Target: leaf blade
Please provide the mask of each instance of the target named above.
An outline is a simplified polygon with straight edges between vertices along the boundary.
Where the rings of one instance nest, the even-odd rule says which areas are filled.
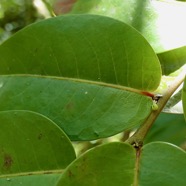
[[[1,166],[0,171],[1,177],[7,177],[16,174],[29,173],[36,171],[52,170],[59,169],[64,169],[71,161],[75,159],[75,153],[73,148],[70,142],[62,130],[57,127],[54,123],[41,115],[32,112],[24,111],[1,111],[0,114],[1,127],[0,144],[1,144],[0,163]],[[50,162],[48,161],[50,158]],[[68,152],[68,154],[65,153]]]
[[[158,185],[172,186],[177,184],[180,185],[184,185],[185,183],[185,178],[186,172],[185,168],[186,164],[186,155],[184,151],[177,147],[171,144],[160,142],[154,142],[144,146],[142,152],[140,164],[139,183],[139,184],[144,186],[149,185],[149,184],[153,186]],[[172,154],[172,156],[169,155]]]
[[[68,185],[68,186],[76,184],[78,186],[84,186],[88,184],[93,185],[91,186],[98,185],[108,185],[112,186],[117,185],[119,186],[124,185],[131,185],[133,181],[134,171],[135,150],[129,145],[122,143],[115,142],[99,146],[87,152],[71,164],[66,170],[59,181],[58,186],[63,185]],[[111,179],[109,179],[112,178],[112,182]]]
[[[162,73],[165,75],[169,75],[179,69],[186,64],[186,46],[184,46],[179,48],[178,48],[164,52],[158,54],[158,57],[160,61],[162,69]]]
[[[0,74],[33,74],[76,78],[108,83],[122,85],[144,90],[155,90],[159,84],[161,75],[161,68],[157,57],[152,49],[145,39],[135,30],[131,27],[121,22],[107,17],[95,15],[68,15],[45,20],[29,26],[17,33],[11,38],[5,42],[0,47],[1,62],[0,65]]]
[[[149,132],[146,137],[144,143],[149,143],[155,141],[162,141],[171,143],[176,145],[179,146],[183,145],[183,144],[185,140],[186,126],[183,114],[175,114],[161,113],[158,117],[154,124]]]
[[[52,120],[65,131],[72,140],[88,140],[106,137],[120,132],[124,130],[138,126],[147,118],[151,111],[152,100],[149,97],[128,91],[103,86],[94,84],[89,84],[68,80],[54,78],[50,77],[10,76],[1,76],[0,81],[3,85],[0,90],[0,97],[1,101],[0,110],[30,110],[44,115]]]

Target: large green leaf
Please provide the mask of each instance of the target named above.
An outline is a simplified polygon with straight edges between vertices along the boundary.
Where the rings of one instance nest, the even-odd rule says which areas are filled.
[[[75,159],[75,153],[71,143],[62,130],[58,127],[50,120],[46,118],[41,115],[31,112],[25,111],[1,111],[0,114],[0,172],[0,178],[9,178],[17,176],[26,175],[50,173],[58,171],[62,172],[65,167],[71,162]]]
[[[179,146],[184,144],[183,143],[185,142],[186,130],[186,125],[185,120],[183,114],[175,114],[161,113],[158,117],[157,119],[148,133],[145,139],[144,143],[148,143],[154,141],[165,141]]]
[[[73,1],[73,5],[67,3],[61,4],[61,9],[60,8],[60,3],[57,8],[61,10],[69,10],[68,13],[86,13],[104,15],[118,19],[125,22],[134,27],[144,35],[144,36],[157,52],[168,50],[182,46],[186,44],[186,29],[185,25],[181,20],[186,19],[186,7],[185,3],[165,1],[158,1],[136,0],[123,0],[125,1],[117,0],[79,0],[77,1]],[[67,13],[67,11],[62,12],[60,13]],[[68,6],[71,5],[71,8]],[[171,12],[175,12],[174,14]]]
[[[0,86],[1,84],[0,93],[0,110],[30,110],[44,115],[52,120],[65,131],[72,140],[88,140],[111,136],[124,130],[142,124],[151,112],[152,101],[151,98],[132,92],[124,90],[108,87],[104,85],[99,85],[74,81],[61,78],[27,76],[15,76],[0,76]]]
[[[116,142],[100,146],[99,146],[87,152],[74,161],[66,170],[60,180],[57,186],[75,186],[73,185],[80,186],[85,186],[89,185],[94,186],[103,186],[107,185],[112,186],[118,185],[116,186],[128,186],[133,183],[135,164],[135,151],[132,146],[122,143]]]
[[[0,74],[32,74],[56,76],[89,80],[127,86],[144,90],[154,90],[158,87],[161,76],[161,71],[158,59],[151,47],[143,37],[136,30],[124,23],[110,18],[96,15],[68,15],[45,20],[32,25],[15,34],[15,35],[0,46]]]
[[[14,77],[1,77],[1,110],[10,110],[14,109],[29,110],[41,113],[51,119],[66,131],[71,139],[76,140],[87,140],[110,136],[124,130],[140,124],[146,119],[150,112],[152,103],[151,99],[130,91],[140,92],[142,90],[152,90],[156,89],[160,82],[161,72],[160,65],[157,57],[152,49],[145,39],[135,30],[122,22],[107,17],[92,15],[69,15],[46,20],[32,25],[19,32],[0,46],[0,74],[23,74],[26,76]],[[128,88],[122,86],[132,87],[140,90],[137,90],[123,91]],[[29,77],[26,75],[39,75],[39,77]]]
[[[159,185],[166,186],[185,185],[186,168],[186,153],[182,150],[175,146],[167,143],[160,142],[156,142],[150,143],[144,146],[140,151],[141,152],[136,153],[132,146],[123,143],[116,142],[108,144],[99,146],[87,152],[74,161],[67,167],[58,184],[58,186],[72,186],[76,185],[85,186],[89,185],[94,186],[103,186],[107,185],[112,186],[112,185],[123,186],[135,185],[146,186],[150,185],[155,186]]]
[[[182,101],[184,110],[185,120],[186,118],[186,77],[185,80],[182,93]]]

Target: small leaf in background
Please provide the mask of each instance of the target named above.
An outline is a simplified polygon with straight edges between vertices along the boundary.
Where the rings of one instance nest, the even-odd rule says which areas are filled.
[[[183,85],[181,85],[172,96],[168,101],[163,109],[163,112],[169,113],[182,114],[183,114],[182,98],[182,89]]]
[[[145,138],[144,144],[145,143],[149,143],[155,141],[163,141],[167,142],[172,143],[178,146],[183,146],[186,141],[186,125],[183,114],[175,114],[161,113],[158,117],[157,119],[150,130]]]
[[[164,52],[158,54],[158,57],[160,61],[162,70],[162,74],[165,75],[171,75],[169,74],[173,73],[178,70],[186,64],[186,46],[178,48],[168,51]]]
[[[60,16],[35,23],[18,32],[0,46],[0,74],[33,74],[81,79],[127,86],[142,90],[153,91],[158,87],[161,77],[161,70],[158,58],[151,47],[141,34],[139,34],[136,30],[124,23],[114,19],[102,16],[94,15],[67,15],[65,16]]]
[[[186,182],[185,178],[186,176],[186,155],[185,151],[182,150],[175,146],[171,144],[160,142],[155,142],[147,144],[143,147],[141,151],[141,155],[139,165],[139,185],[144,186],[150,186],[148,185],[155,186],[176,186],[174,185],[184,186]]]
[[[118,133],[124,130],[138,126],[147,118],[151,111],[152,99],[148,97],[132,92],[115,88],[108,87],[103,85],[79,82],[68,79],[55,78],[43,76],[38,77],[34,76],[18,76],[0,76],[0,82],[1,86],[0,91],[0,110],[30,110],[41,114],[49,118],[64,130],[71,140],[91,140],[110,136]]]
[[[184,110],[185,120],[186,118],[186,77],[185,80],[182,93],[182,101]]]
[[[184,2],[156,1],[132,0],[127,0],[123,1],[119,0],[83,0],[77,0],[72,3],[70,8],[67,12],[62,11],[61,13],[65,13],[78,14],[86,13],[102,15],[108,16],[122,21],[132,26],[138,30],[149,42],[156,52],[161,52],[182,46],[186,44],[186,28],[184,22],[179,20],[186,20],[186,5]],[[65,9],[66,5],[62,4],[61,10]],[[62,3],[67,0],[61,0]],[[174,14],[171,12],[177,12]],[[58,8],[59,11],[59,5]]]
[[[5,178],[15,176],[20,176],[23,174],[33,174],[42,171],[37,174],[44,174],[44,171],[48,171],[50,172],[58,170],[62,172],[65,167],[71,162],[75,159],[75,153],[71,143],[62,130],[58,127],[50,120],[47,119],[47,118],[32,112],[24,111],[1,111],[0,114],[0,128],[1,126],[0,135],[0,177]]]
[[[94,186],[103,186],[107,185],[112,186],[127,186],[132,185],[134,176],[135,164],[135,151],[133,147],[127,144],[116,142],[107,144],[96,147],[95,148],[86,152],[86,153],[82,155],[71,164],[67,168],[61,178],[57,186],[85,186],[89,185]]]

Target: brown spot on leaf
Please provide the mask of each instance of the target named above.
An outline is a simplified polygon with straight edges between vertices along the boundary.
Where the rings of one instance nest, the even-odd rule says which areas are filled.
[[[69,169],[68,174],[69,178],[72,178],[73,174]]]
[[[41,132],[38,136],[38,140],[41,140],[43,136],[43,134]]]
[[[72,110],[74,108],[74,104],[71,102],[70,102],[64,107],[68,110]]]
[[[6,169],[10,169],[13,163],[13,160],[11,156],[7,154],[5,154],[4,157],[4,162],[3,167]]]
[[[87,158],[85,157],[83,157],[82,162],[80,168],[82,172],[85,172],[87,169]]]

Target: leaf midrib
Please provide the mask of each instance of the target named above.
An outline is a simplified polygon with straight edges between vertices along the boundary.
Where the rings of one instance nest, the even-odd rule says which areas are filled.
[[[61,174],[63,173],[65,169],[58,169],[56,170],[49,170],[41,171],[27,172],[22,172],[10,174],[6,174],[0,175],[0,178],[10,178],[14,177],[27,176],[39,175],[54,174]]]
[[[41,75],[25,74],[11,74],[9,75],[0,75],[0,79],[2,77],[29,77],[45,79],[46,78],[59,80],[63,80],[75,82],[84,83],[93,85],[109,87],[109,88],[113,88],[117,89],[122,90],[133,92],[140,94],[142,94],[143,91],[138,89],[133,88],[124,86],[123,85],[113,84],[102,82],[88,80],[82,79],[73,78],[65,77],[49,76],[45,75]]]

